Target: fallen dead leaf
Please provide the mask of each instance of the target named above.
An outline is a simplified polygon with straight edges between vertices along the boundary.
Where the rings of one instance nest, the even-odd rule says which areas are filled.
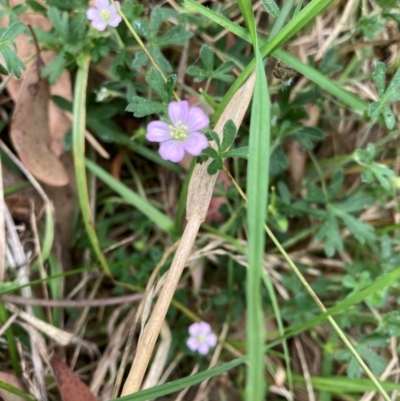
[[[64,401],[97,401],[97,398],[94,397],[89,388],[85,383],[81,381],[77,375],[71,371],[69,367],[62,361],[58,359],[53,359],[51,363],[55,377],[57,381],[62,399]]]
[[[71,126],[71,124],[64,111],[57,107],[53,101],[49,102],[49,118],[50,132],[52,137],[51,150],[58,156],[64,153],[63,138],[65,134]],[[72,86],[69,72],[66,69],[50,89],[52,96],[56,95],[62,97],[68,101],[72,101]],[[18,14],[19,21],[34,28],[39,28],[47,32],[51,31],[52,26],[50,21],[44,15],[34,12]],[[30,36],[22,34],[17,37],[14,41],[17,49],[18,56],[23,60],[31,59],[36,51]],[[27,71],[22,73],[22,80],[18,80],[13,77],[7,85],[7,90],[14,102],[16,102],[22,83]],[[44,50],[40,54],[46,66],[56,58],[58,54],[53,51]],[[13,8],[23,4],[25,7],[25,0],[9,0],[9,7]],[[0,19],[0,27],[7,27],[9,24],[9,18],[7,14],[4,18]],[[45,6],[46,2],[41,0],[38,2]],[[26,67],[29,71],[30,64]]]
[[[56,186],[65,186],[68,182],[68,177],[64,167],[55,154],[51,151],[51,137],[49,127],[48,109],[49,105],[50,95],[49,83],[40,76],[44,64],[40,56],[38,55],[29,69],[22,85],[20,91],[16,104],[12,121],[10,134],[14,147],[25,166],[33,175],[41,181],[49,185]]]

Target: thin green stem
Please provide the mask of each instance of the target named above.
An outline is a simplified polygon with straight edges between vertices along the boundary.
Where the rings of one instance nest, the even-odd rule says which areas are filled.
[[[366,374],[369,378],[374,384],[382,396],[386,401],[391,401],[389,396],[383,388],[380,383],[368,367],[364,362],[355,349],[344,333],[331,316],[327,316],[328,320],[343,342],[348,349],[357,361]],[[267,225],[265,225],[265,229],[268,235],[285,259],[299,279],[316,303],[323,313],[327,312],[327,310],[316,294],[306,280],[297,267],[286,252]]]
[[[145,53],[154,67],[155,69],[159,71],[165,83],[166,81],[167,83],[167,78],[150,53],[143,42],[140,37],[136,32],[133,27],[130,23],[121,9],[121,8],[116,6],[115,0],[111,0],[111,3],[116,7],[117,11],[120,15],[124,21],[128,29],[139,45]],[[180,99],[174,90],[173,94],[176,100],[179,101]]]
[[[115,27],[112,31],[115,37],[118,44],[119,49],[124,49],[125,47],[125,45],[122,40],[116,28]]]
[[[162,71],[155,61],[154,59],[147,49],[143,42],[130,23],[123,12],[122,12],[121,8],[116,5],[115,0],[111,0],[111,2],[117,10],[117,11],[120,15],[124,21],[128,29],[131,33],[142,49],[148,57],[151,62],[156,69],[160,72],[165,82],[167,81],[167,79]]]

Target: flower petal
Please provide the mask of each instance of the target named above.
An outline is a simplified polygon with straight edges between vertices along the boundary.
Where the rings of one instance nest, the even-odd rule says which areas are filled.
[[[215,334],[211,333],[209,333],[206,338],[206,344],[210,347],[215,347],[215,346],[217,343],[217,338]]]
[[[190,325],[188,330],[190,335],[194,337],[202,333],[201,326],[201,324],[199,323],[192,323],[194,324]]]
[[[159,149],[159,153],[161,157],[165,160],[169,160],[176,163],[182,160],[184,156],[184,149],[183,142],[173,140],[169,140],[169,141],[162,142]]]
[[[101,19],[99,12],[96,8],[91,7],[87,9],[86,14],[87,18],[90,20],[94,20]]]
[[[95,2],[96,6],[99,10],[108,9],[109,9],[110,4],[109,0],[96,0]]]
[[[197,350],[200,354],[204,355],[208,354],[209,350],[209,346],[205,343],[199,343],[197,349]]]
[[[199,156],[202,151],[203,150],[208,147],[208,141],[205,135],[201,133],[196,132],[189,134],[189,136],[183,142],[185,150],[189,153],[194,156]]]
[[[148,141],[155,142],[163,142],[171,139],[170,127],[165,122],[159,121],[153,121],[148,124],[147,129],[146,137]]]
[[[100,31],[104,31],[105,30],[107,26],[107,22],[100,18],[92,21],[92,26],[96,29]]]
[[[197,337],[189,337],[187,341],[186,340],[186,344],[190,350],[191,351],[197,351],[198,345],[199,347],[199,343],[196,338]]]
[[[109,25],[113,27],[117,27],[122,20],[122,18],[115,10],[115,15],[112,11],[111,14],[111,15],[108,21],[107,20],[108,24]]]
[[[187,101],[175,101],[168,104],[168,114],[171,121],[174,124],[181,122],[185,125],[188,125],[189,105]]]
[[[188,126],[188,131],[191,132],[195,132],[201,130],[205,128],[209,125],[209,121],[210,121],[208,117],[201,108],[197,107],[194,107],[189,110],[189,114],[186,125]]]
[[[203,321],[199,323],[200,329],[201,334],[206,334],[211,333],[211,325],[206,322]]]

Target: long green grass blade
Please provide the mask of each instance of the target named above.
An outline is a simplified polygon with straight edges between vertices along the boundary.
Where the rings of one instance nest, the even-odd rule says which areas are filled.
[[[115,191],[127,202],[136,208],[145,215],[159,227],[159,228],[168,233],[172,233],[174,230],[174,222],[168,217],[153,206],[148,201],[143,199],[137,194],[94,163],[87,159],[86,161],[86,165],[88,169],[106,184]]]
[[[85,130],[86,90],[90,57],[84,54],[78,61],[78,68],[75,85],[73,111],[74,118],[72,132],[74,165],[77,184],[79,202],[85,227],[93,249],[105,273],[110,276],[111,274],[108,264],[101,250],[94,226],[93,217],[91,214],[86,174],[85,165]]]
[[[247,376],[245,393],[248,400],[259,401],[264,400],[266,389],[266,383],[264,379],[265,368],[263,347],[265,338],[261,292],[262,264],[264,255],[265,237],[263,225],[266,218],[268,195],[270,125],[270,105],[267,81],[261,54],[259,50],[254,17],[251,1],[241,0],[239,4],[252,37],[253,48],[256,56],[256,78],[251,113],[249,147],[249,155],[247,171],[247,197],[248,203],[247,214],[249,234],[248,247],[248,264],[246,292],[247,308],[247,336],[246,341],[248,356]]]
[[[37,401],[37,399],[29,394],[28,394],[13,386],[8,383],[4,382],[5,381],[0,380],[0,388],[21,398],[30,401]],[[11,397],[9,398],[6,399],[16,399]]]
[[[7,340],[8,351],[11,362],[15,375],[21,376],[21,370],[19,360],[19,356],[16,339],[12,326],[9,326],[5,332],[5,336]],[[3,327],[9,318],[9,315],[4,303],[0,302],[0,321]]]

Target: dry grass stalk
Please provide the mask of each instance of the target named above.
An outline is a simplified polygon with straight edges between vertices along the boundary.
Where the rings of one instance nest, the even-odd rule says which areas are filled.
[[[20,277],[19,282],[20,285],[24,285],[29,283],[28,270],[28,262],[22,245],[18,236],[14,222],[8,209],[4,203],[4,212],[5,222],[7,229],[7,236],[10,252],[12,255],[14,268]],[[35,345],[35,341],[30,332],[31,352],[32,361],[36,374],[37,386],[39,390],[41,400],[48,401],[44,377],[44,373],[43,364],[37,349]],[[24,287],[21,291],[22,295],[27,298],[32,298],[32,291],[30,287]],[[27,304],[25,313],[23,314],[30,318],[34,318],[33,308]]]
[[[5,258],[6,242],[5,230],[4,213],[4,203],[3,188],[2,169],[1,162],[0,165],[0,282],[3,282],[5,278],[6,264]]]
[[[217,178],[217,174],[211,176],[206,172],[210,161],[196,166],[190,181],[187,203],[187,215],[188,223],[186,227],[167,276],[166,282],[162,290],[138,345],[137,350],[130,372],[123,389],[122,395],[130,394],[139,390],[157,339],[170,304],[183,270],[188,259],[197,236],[201,223],[205,220],[215,183]],[[255,78],[254,72],[242,87],[235,94],[221,116],[215,127],[217,134],[222,138],[223,127],[228,120],[232,119],[236,126],[240,126],[252,97]]]

